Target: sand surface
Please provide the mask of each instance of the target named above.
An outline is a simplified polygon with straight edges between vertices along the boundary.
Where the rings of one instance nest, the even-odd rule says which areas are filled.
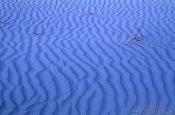
[[[175,106],[175,12],[175,0],[1,0],[0,3],[0,115],[135,115],[131,112],[142,106],[162,106],[168,111],[173,111]]]

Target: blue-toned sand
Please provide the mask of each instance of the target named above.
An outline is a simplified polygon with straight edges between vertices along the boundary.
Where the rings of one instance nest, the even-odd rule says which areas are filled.
[[[0,3],[0,115],[153,115],[149,110],[143,111],[143,108],[154,108],[161,108],[161,112],[155,112],[155,115],[175,115],[175,0],[1,0]]]

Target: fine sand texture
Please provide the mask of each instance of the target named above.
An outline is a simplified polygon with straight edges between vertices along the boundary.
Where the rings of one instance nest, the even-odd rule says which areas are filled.
[[[0,3],[0,115],[137,115],[147,115],[149,114],[139,112],[138,108],[149,107],[162,107],[163,115],[175,115],[175,0],[1,0]],[[153,115],[160,115],[158,112]]]

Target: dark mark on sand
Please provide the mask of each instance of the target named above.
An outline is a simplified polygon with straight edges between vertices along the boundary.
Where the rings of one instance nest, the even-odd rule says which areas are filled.
[[[41,33],[35,32],[31,33],[35,36],[38,36],[43,34]]]
[[[84,15],[95,15],[97,13],[90,12],[86,12],[88,13],[84,13]]]
[[[141,31],[142,28],[143,30],[143,25],[145,24],[142,24],[138,29],[136,34],[134,36],[129,42],[131,43],[135,43],[140,41],[143,40],[144,36]]]

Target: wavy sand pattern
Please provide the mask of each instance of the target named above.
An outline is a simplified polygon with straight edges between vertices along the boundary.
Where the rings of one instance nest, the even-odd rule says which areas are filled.
[[[175,106],[175,39],[175,16],[175,0],[73,0],[2,0],[0,3],[0,115],[131,115],[131,113],[137,106],[163,106],[168,110]],[[143,39],[132,41],[134,35],[142,24],[144,24],[141,29],[143,34]]]

